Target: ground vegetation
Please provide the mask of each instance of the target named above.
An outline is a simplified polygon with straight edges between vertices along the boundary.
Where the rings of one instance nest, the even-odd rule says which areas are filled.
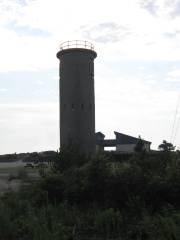
[[[3,195],[0,199],[0,239],[7,240],[41,240],[59,239],[66,240],[76,239],[111,240],[133,240],[173,240],[180,239],[180,156],[179,152],[164,151],[159,152],[147,153],[144,151],[138,151],[131,155],[124,155],[119,156],[111,154],[98,154],[93,157],[85,156],[79,154],[74,150],[64,150],[51,159],[51,170],[42,176],[38,181],[22,188],[17,192],[9,192]]]

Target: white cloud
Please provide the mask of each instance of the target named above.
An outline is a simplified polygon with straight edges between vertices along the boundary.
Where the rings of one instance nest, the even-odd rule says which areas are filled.
[[[7,92],[9,90],[5,88],[0,88],[0,90],[1,94],[3,92]]]
[[[22,152],[41,151],[50,149],[57,150],[59,146],[59,123],[58,116],[59,118],[58,109],[58,104],[44,104],[39,105],[13,104],[0,104],[0,154],[3,154],[11,152]]]
[[[39,80],[35,83],[40,86],[44,85],[44,82],[40,80]]]
[[[168,76],[171,77],[176,78],[180,78],[180,69],[176,70],[174,70],[168,73]]]
[[[175,83],[180,83],[180,70],[179,69],[175,69],[173,70],[169,72],[168,72],[167,76],[165,80],[168,82]]]
[[[175,18],[180,17],[180,1],[178,0],[145,0],[141,0],[140,3],[141,7],[148,11],[149,13],[158,17]]]
[[[17,1],[7,0],[0,3],[1,12],[0,17],[1,21],[0,28],[1,42],[0,49],[1,53],[0,58],[1,71],[32,70],[53,68],[57,67],[58,63],[55,55],[58,50],[59,43],[65,40],[77,38],[90,38],[94,42],[100,56],[107,52],[107,57],[118,58],[152,60],[180,60],[180,48],[179,19],[166,19],[163,15],[157,18],[146,13],[139,5],[136,1],[118,1],[114,0],[109,2],[93,1],[87,6],[82,0],[74,1],[76,2],[55,0],[51,1],[45,0],[28,1],[23,6]],[[7,24],[14,22],[19,26],[27,27],[29,29],[40,29],[38,30],[49,32],[51,36],[28,36],[24,34],[19,35],[14,29],[6,28]],[[159,7],[165,5],[160,1]]]
[[[161,61],[162,65],[167,61],[180,61],[180,21],[178,13],[178,1],[172,1],[167,6],[167,0],[149,1],[139,1],[130,0],[92,1],[87,3],[82,0],[72,1],[52,0],[42,0],[26,1],[22,5],[19,1],[11,0],[0,0],[0,34],[1,38],[0,51],[0,72],[46,70],[56,68],[58,73],[58,60],[55,56],[60,43],[66,40],[86,38],[94,43],[98,56],[95,62],[96,73],[95,77],[96,91],[96,114],[97,130],[102,130],[109,136],[113,136],[114,130],[137,136],[140,135],[146,139],[154,142],[155,147],[164,139],[169,139],[171,120],[178,90],[174,90],[157,87],[157,82],[164,79],[157,77],[155,69],[147,73],[145,67],[146,61]],[[23,105],[1,106],[1,124],[0,131],[2,152],[14,151],[28,151],[47,148],[56,148],[58,136],[58,122],[55,108],[51,111],[51,107]],[[136,74],[131,74],[131,67],[129,67],[129,74],[125,76],[118,69],[122,62],[141,60],[141,65]],[[37,29],[48,32],[48,36],[18,33],[17,28],[13,28],[13,22],[18,28]],[[174,82],[180,77],[178,67],[167,74],[166,78]],[[36,85],[43,85],[43,80],[39,79]],[[52,76],[51,80],[55,77],[58,82],[58,77]]]

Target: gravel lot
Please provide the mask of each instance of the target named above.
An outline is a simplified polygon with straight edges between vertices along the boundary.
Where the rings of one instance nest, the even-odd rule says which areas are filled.
[[[8,191],[16,191],[23,185],[28,183],[26,182],[22,179],[17,178],[18,175],[20,171],[25,171],[27,174],[28,178],[35,180],[39,178],[39,174],[38,170],[28,169],[27,168],[25,169],[24,167],[26,163],[25,163],[21,161],[16,161],[18,162],[10,162],[4,163],[6,162],[0,163],[0,195]]]

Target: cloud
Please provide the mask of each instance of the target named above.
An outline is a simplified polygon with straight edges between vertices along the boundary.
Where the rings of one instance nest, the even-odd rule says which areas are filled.
[[[34,151],[53,150],[57,150],[59,146],[59,121],[58,104],[28,104],[0,104],[0,147],[1,145],[0,154],[19,152],[29,152]]]
[[[178,37],[176,36],[179,35],[179,31],[174,31],[172,32],[166,32],[165,31],[164,36],[171,39]]]
[[[180,83],[180,70],[178,69],[174,70],[173,70],[169,72],[168,73],[166,79],[167,82],[176,83]]]
[[[174,70],[168,73],[168,76],[171,77],[176,78],[180,78],[180,70],[178,69],[179,70]]]
[[[155,18],[151,15],[144,11],[141,2],[141,8],[134,0],[130,5],[125,1],[121,2],[114,0],[105,4],[102,9],[102,4],[93,0],[89,7],[88,11],[83,1],[73,2],[54,0],[53,2],[43,0],[27,1],[2,0],[0,3],[0,34],[1,38],[0,53],[0,72],[24,70],[27,71],[36,71],[40,69],[46,69],[57,68],[58,62],[55,56],[59,46],[60,42],[70,39],[84,39],[92,41],[98,50],[99,56],[107,57],[130,59],[159,60],[178,60],[180,57],[180,36],[177,22],[173,22],[168,19]],[[153,1],[143,2],[154,6],[158,4],[158,9],[163,9],[162,0],[157,2]],[[81,6],[80,11],[78,6]]]
[[[141,7],[148,11],[150,14],[155,15],[156,15],[159,9],[159,6],[157,4],[157,0],[145,0],[144,2],[144,0],[140,2]]]
[[[141,0],[140,2],[140,6],[151,14],[157,17],[176,18],[180,16],[180,1],[178,0]]]
[[[42,37],[49,37],[52,35],[48,32],[37,28],[31,28],[28,26],[19,26],[16,21],[14,21],[10,22],[10,23],[6,25],[6,28],[15,32],[20,36],[29,36],[27,35],[37,37],[39,36]]]
[[[1,94],[3,92],[7,92],[9,90],[5,88],[0,88],[0,90]]]
[[[20,16],[22,16],[23,12],[23,5],[20,4],[19,1],[13,0],[1,0],[0,3],[0,23],[1,25],[9,23],[11,21],[12,21],[16,19]]]
[[[169,1],[171,0],[166,0],[166,7],[169,8],[169,15],[173,18],[180,17],[180,1],[178,0],[173,0]]]
[[[39,80],[35,83],[39,86],[45,85],[43,84],[45,83],[41,80]]]
[[[114,22],[104,22],[93,26],[85,26],[81,27],[81,29],[83,32],[83,36],[88,39],[92,40],[96,42],[104,43],[108,43],[108,42],[112,43],[120,41],[123,37],[123,40],[126,36],[130,34],[130,30],[127,26],[123,26],[118,24]]]
[[[0,28],[1,41],[0,48],[1,55],[0,56],[0,67],[1,65],[0,72],[15,71],[36,71],[42,69],[50,69],[56,67],[58,64],[58,62],[55,55],[57,51],[57,42],[51,38],[47,38],[43,36],[20,36],[13,31],[4,28]]]
[[[164,139],[168,140],[170,121],[176,101],[176,96],[179,91],[178,85],[173,82],[167,83],[165,79],[178,80],[178,72],[173,72],[179,70],[180,50],[180,27],[178,15],[179,8],[178,1],[156,0],[144,0],[140,5],[138,0],[132,1],[124,1],[114,0],[103,2],[94,0],[88,5],[82,0],[72,1],[68,0],[64,1],[55,0],[51,1],[45,0],[26,1],[14,0],[0,0],[0,34],[1,38],[0,51],[0,72],[6,72],[6,79],[1,82],[0,89],[7,88],[7,93],[1,91],[1,101],[28,102],[30,98],[35,105],[0,105],[0,137],[1,150],[5,152],[14,151],[31,151],[48,148],[56,148],[59,134],[58,125],[58,107],[39,105],[39,102],[58,102],[57,92],[58,86],[50,87],[54,79],[58,80],[58,60],[55,55],[61,42],[73,39],[83,39],[92,41],[98,54],[95,64],[96,106],[96,130],[102,130],[110,136],[115,130],[138,136],[139,134],[146,139],[152,140],[155,147]],[[168,64],[172,64],[176,61],[176,68],[168,70]],[[55,70],[48,76],[49,69]],[[142,66],[135,71],[135,65]],[[56,97],[48,99],[48,94]],[[42,71],[45,75],[37,75]],[[21,78],[21,82],[14,79]],[[147,69],[148,64],[152,66]],[[23,71],[23,76],[19,73]]]
[[[23,6],[27,6],[29,3],[30,2],[37,1],[35,0],[15,0],[17,3]]]

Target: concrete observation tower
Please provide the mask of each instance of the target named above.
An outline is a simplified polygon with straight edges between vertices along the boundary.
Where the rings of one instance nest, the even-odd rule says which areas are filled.
[[[60,80],[60,149],[71,147],[77,148],[81,153],[86,154],[93,154],[95,151],[95,107],[94,84],[94,60],[97,55],[92,44],[86,41],[75,40],[65,42],[60,45],[60,50],[57,54],[57,57],[60,61],[60,68],[59,72]]]

